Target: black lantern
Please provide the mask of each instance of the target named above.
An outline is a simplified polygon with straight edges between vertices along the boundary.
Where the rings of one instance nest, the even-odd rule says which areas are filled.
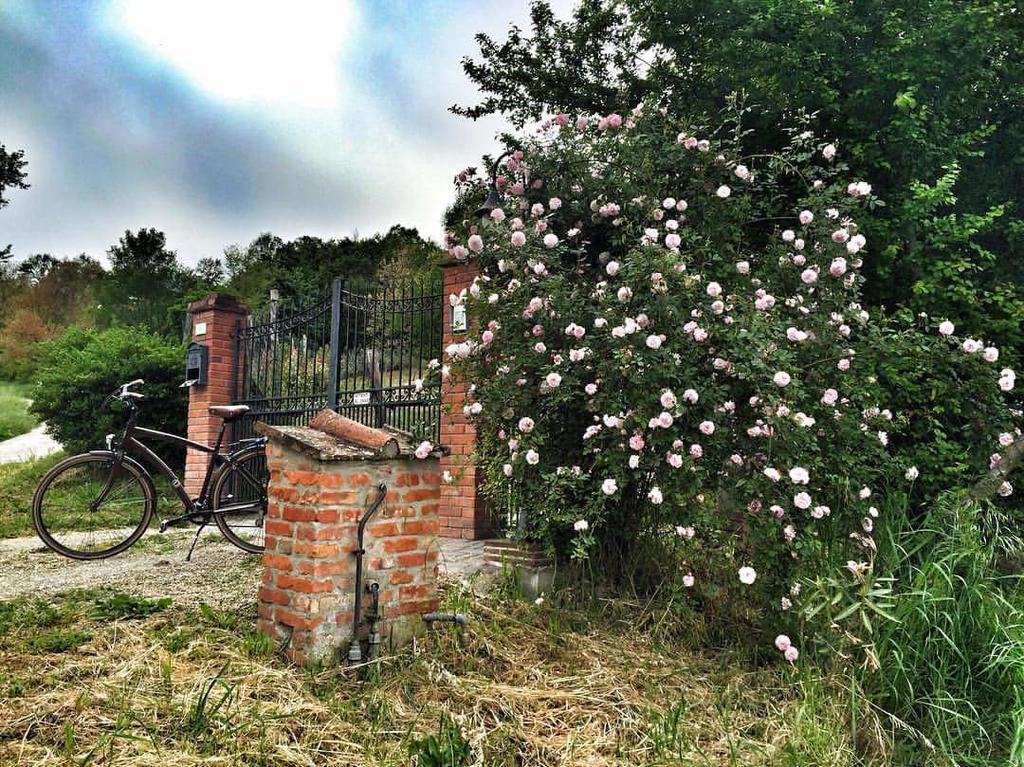
[[[490,187],[487,197],[481,207],[476,210],[474,216],[484,222],[489,222],[491,212],[500,206],[501,198],[496,182],[498,167],[501,161],[513,153],[515,149],[509,149],[502,154],[492,163],[490,177]]]

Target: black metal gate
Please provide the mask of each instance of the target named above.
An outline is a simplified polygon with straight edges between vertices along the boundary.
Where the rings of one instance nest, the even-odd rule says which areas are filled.
[[[439,383],[426,384],[428,361],[440,356],[443,315],[441,280],[409,280],[401,282],[361,282],[336,279],[329,295],[296,307],[273,308],[265,319],[250,318],[236,327],[235,385],[236,403],[250,406],[250,413],[236,423],[235,439],[250,437],[257,420],[279,425],[306,423],[311,415],[326,406],[370,426],[390,425],[437,442],[439,426],[440,392]]]

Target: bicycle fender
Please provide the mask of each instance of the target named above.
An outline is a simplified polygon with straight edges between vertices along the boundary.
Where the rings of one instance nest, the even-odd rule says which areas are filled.
[[[134,458],[126,454],[122,454],[120,462],[130,465],[140,473],[141,478],[146,485],[152,499],[155,503],[157,499],[157,495],[155,485],[150,474],[143,464]],[[87,452],[90,455],[106,457],[115,460],[117,456],[115,452],[107,450],[92,450]]]

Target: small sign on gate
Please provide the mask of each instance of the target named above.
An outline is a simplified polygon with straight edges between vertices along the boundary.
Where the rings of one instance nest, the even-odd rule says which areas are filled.
[[[358,392],[353,394],[353,398],[352,399],[353,405],[368,405],[371,401],[371,392]]]

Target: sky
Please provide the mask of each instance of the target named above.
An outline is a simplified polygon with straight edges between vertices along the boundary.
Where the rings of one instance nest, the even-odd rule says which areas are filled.
[[[482,31],[502,38],[511,23],[528,26],[528,0],[106,0],[91,3],[53,0],[0,0],[0,141],[10,150],[24,148],[31,190],[9,190],[10,205],[0,212],[0,244],[13,243],[16,258],[46,252],[63,258],[84,252],[99,259],[127,228],[158,227],[184,264],[219,255],[228,244],[246,244],[264,230],[288,238],[306,234],[324,237],[369,236],[398,222],[440,240],[442,211],[450,201],[452,176],[498,146],[494,136],[508,127],[499,117],[472,121],[448,113],[451,103],[475,104],[476,92],[459,67],[462,56],[476,53],[473,35]],[[558,0],[554,6],[564,17],[572,0]]]

